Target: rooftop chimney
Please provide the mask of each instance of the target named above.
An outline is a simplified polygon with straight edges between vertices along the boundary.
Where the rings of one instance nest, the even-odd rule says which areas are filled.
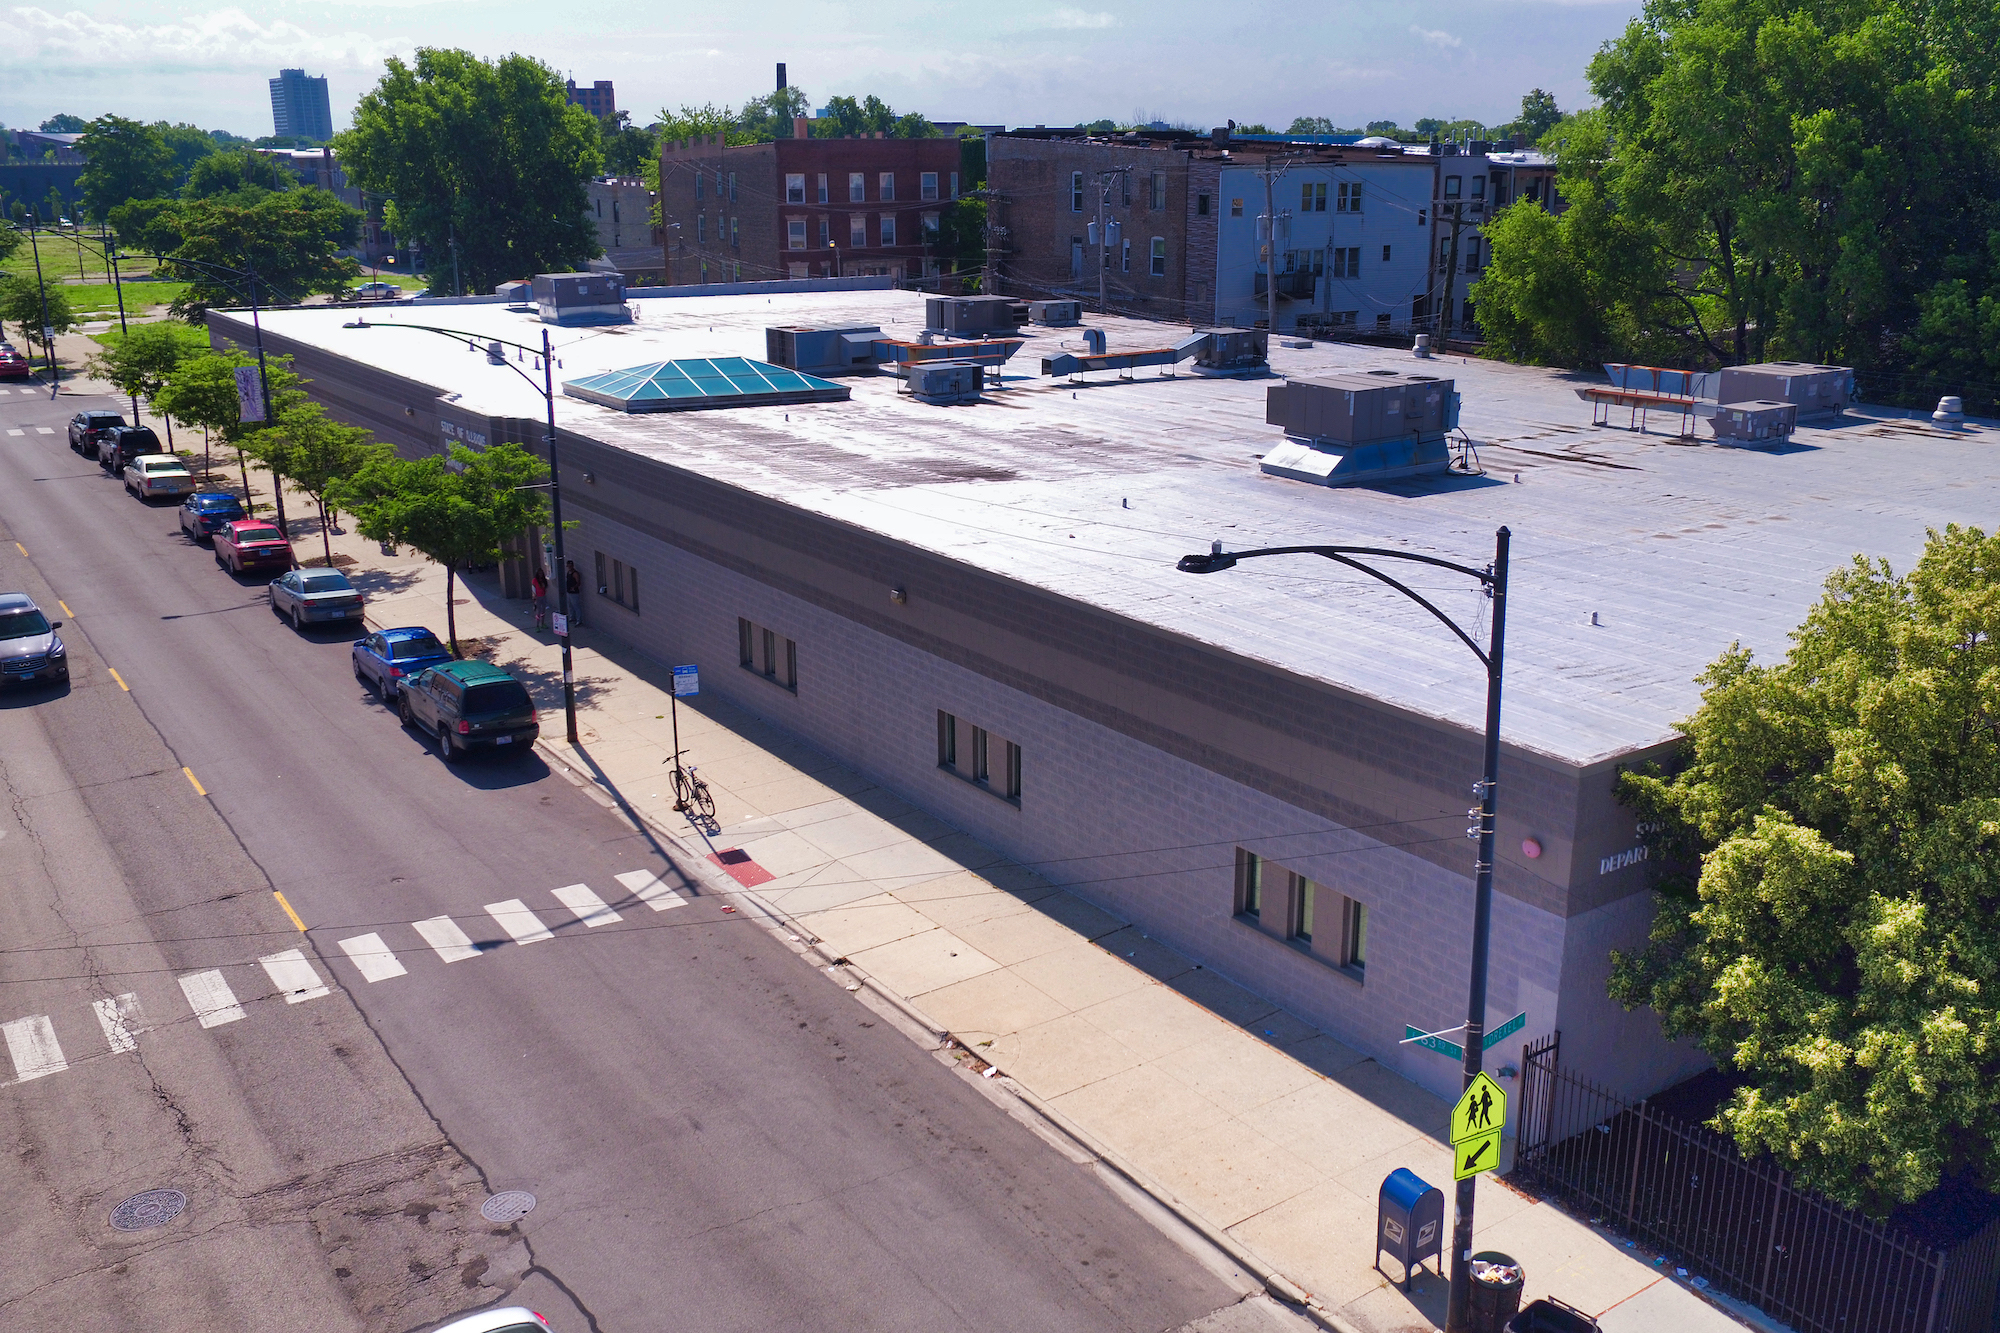
[[[778,62],[776,66],[776,90],[782,92],[787,88],[786,65],[782,62]]]
[[[798,116],[793,119],[793,138],[798,139],[806,139],[811,138],[809,118],[804,116]]]

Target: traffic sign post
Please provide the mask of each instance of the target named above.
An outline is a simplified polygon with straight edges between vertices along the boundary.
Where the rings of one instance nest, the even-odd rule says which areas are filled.
[[[670,712],[672,716],[672,731],[674,750],[672,759],[676,775],[682,771],[680,746],[678,736],[678,698],[685,696],[694,696],[699,694],[698,665],[691,664],[672,667],[672,690],[670,696]]]

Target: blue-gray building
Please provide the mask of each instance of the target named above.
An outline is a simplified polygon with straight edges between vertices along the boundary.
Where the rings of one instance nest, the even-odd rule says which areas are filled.
[[[278,77],[269,81],[275,135],[280,137],[308,138],[322,143],[332,137],[333,129],[327,80],[324,76],[308,77],[302,69],[283,69]]]

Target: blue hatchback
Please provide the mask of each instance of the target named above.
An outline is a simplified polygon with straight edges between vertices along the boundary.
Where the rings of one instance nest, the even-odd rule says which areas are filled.
[[[397,696],[401,680],[413,677],[430,667],[454,660],[450,650],[429,629],[421,627],[405,627],[378,631],[354,643],[351,651],[355,678],[385,700]]]
[[[226,523],[248,517],[240,501],[235,495],[225,492],[197,492],[186,499],[179,510],[179,523],[183,532],[198,542],[210,538]]]

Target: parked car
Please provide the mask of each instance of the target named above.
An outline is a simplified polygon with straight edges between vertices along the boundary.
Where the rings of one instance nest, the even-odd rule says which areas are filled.
[[[95,458],[101,432],[126,424],[121,414],[115,412],[97,411],[87,411],[75,414],[68,423],[68,442],[72,450],[91,458]]]
[[[0,593],[0,684],[63,683],[70,677],[65,645],[56,633],[62,622],[48,620],[33,600],[26,593]]]
[[[247,518],[247,514],[236,496],[227,492],[195,492],[185,499],[177,513],[182,531],[196,541],[212,538],[217,530],[230,521]]]
[[[274,525],[262,520],[246,519],[226,523],[214,533],[212,540],[216,562],[238,575],[253,569],[290,569],[295,563],[291,544]]]
[[[125,469],[137,458],[148,455],[158,455],[165,452],[156,434],[149,427],[124,425],[104,429],[98,436],[97,459],[102,469],[109,475],[122,477]]]
[[[29,361],[12,347],[0,347],[0,379],[25,380],[31,378],[32,372]]]
[[[552,1327],[543,1316],[524,1307],[508,1307],[475,1313],[438,1329],[434,1333],[549,1333]]]
[[[364,613],[364,597],[338,568],[292,569],[271,583],[269,594],[274,613],[290,620],[295,629],[303,629],[305,624],[341,620],[360,620]]]
[[[158,498],[175,498],[192,493],[195,488],[194,480],[185,463],[177,454],[155,454],[136,457],[124,470],[124,484],[128,492],[143,501],[149,502]]]
[[[539,735],[538,715],[524,686],[505,671],[480,661],[453,661],[429,668],[404,682],[396,697],[403,724],[436,736],[442,760],[454,762],[471,749],[530,745]]]
[[[381,299],[401,297],[404,293],[401,288],[393,284],[377,281],[373,281],[360,285],[356,290],[356,295],[362,299]]]
[[[356,642],[351,650],[355,677],[385,701],[395,698],[404,679],[415,677],[429,667],[454,660],[449,650],[429,629],[422,627],[403,627],[379,631]]]

